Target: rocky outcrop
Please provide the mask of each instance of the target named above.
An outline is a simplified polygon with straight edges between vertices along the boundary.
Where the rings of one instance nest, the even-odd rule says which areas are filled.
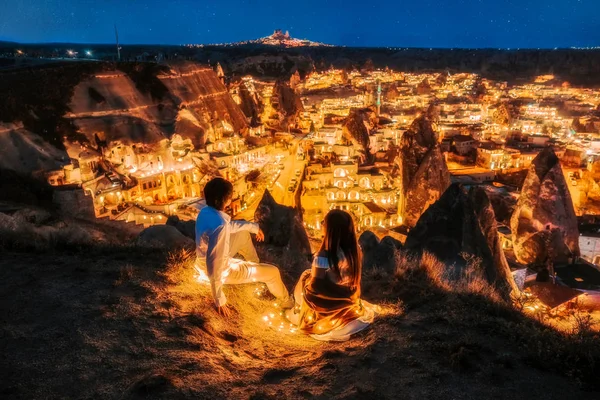
[[[154,225],[143,230],[136,239],[135,243],[139,246],[157,248],[170,250],[183,248],[190,249],[194,249],[195,245],[193,240],[187,237],[174,227],[167,225]]]
[[[534,263],[544,263],[550,260],[561,262],[566,262],[569,257],[579,255],[579,237],[577,221],[569,190],[558,159],[554,152],[551,148],[545,148],[534,160],[530,167],[514,212],[511,219],[511,226],[515,256],[519,262],[527,264]]]
[[[361,109],[352,109],[342,125],[342,134],[345,139],[352,142],[360,147],[364,152],[365,156],[369,159],[371,155],[370,142],[369,134],[376,124],[376,114],[374,110],[370,108],[365,108]]]
[[[265,244],[270,244],[279,247],[284,247],[293,249],[307,255],[311,254],[310,243],[302,222],[301,215],[297,209],[290,207],[278,204],[267,189],[264,193],[255,213],[255,220],[259,225],[265,235]]]
[[[416,93],[420,95],[424,95],[428,94],[432,92],[432,88],[428,80],[424,79],[423,81],[419,83],[416,87]]]
[[[264,106],[261,98],[256,90],[251,90],[243,81],[239,86],[238,90],[240,102],[240,107],[244,114],[248,118],[252,121],[260,121],[260,116],[264,110]]]
[[[196,147],[203,147],[208,134],[219,136],[236,131],[244,131],[247,127],[246,118],[213,69],[186,62],[150,69],[142,65],[126,71],[115,70],[99,72],[80,81],[74,88],[66,117],[92,144],[96,134],[103,142],[120,142],[126,144],[155,144],[177,132],[192,140]]]
[[[413,122],[409,130],[405,132],[402,138],[399,155],[396,159],[397,167],[396,173],[399,175],[401,192],[399,208],[399,212],[403,219],[403,224],[409,227],[413,227],[423,212],[443,194],[450,184],[450,175],[438,143],[438,137],[433,125],[433,120],[427,114],[419,117]]]
[[[298,116],[304,109],[300,96],[290,87],[289,83],[283,80],[278,80],[275,84],[273,90],[273,94],[271,98],[272,105],[279,115],[279,117],[281,128],[286,128],[295,121]]]
[[[364,231],[359,238],[359,245],[363,254],[363,261],[362,265],[364,272],[376,268],[381,268],[389,272],[393,272],[396,265],[396,256],[402,247],[401,242],[389,236],[384,237],[380,242],[378,238],[372,231]]]
[[[425,211],[414,228],[409,232],[405,245],[407,249],[421,253],[425,251],[433,254],[448,267],[447,275],[450,280],[457,280],[475,276],[485,279],[505,299],[509,299],[511,294],[518,291],[502,249],[493,209],[485,191],[474,186],[468,193],[461,184],[453,184],[446,191],[441,198]]]
[[[189,221],[181,220],[177,215],[173,215],[168,217],[166,225],[175,227],[177,230],[185,236],[195,241],[195,226],[196,224],[194,220],[187,220]]]
[[[59,169],[70,160],[66,152],[58,149],[46,141],[40,136],[25,129],[22,124],[4,123],[0,123],[0,148],[2,152],[0,159],[0,169],[6,169],[15,171],[19,173],[28,175],[36,171],[45,171]]]

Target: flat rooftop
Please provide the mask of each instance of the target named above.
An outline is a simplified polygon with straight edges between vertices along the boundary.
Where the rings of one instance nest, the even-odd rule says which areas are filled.
[[[455,175],[475,175],[480,174],[495,173],[494,171],[486,168],[476,167],[471,167],[467,168],[461,168],[451,169],[449,170],[450,174]]]
[[[600,290],[600,270],[591,265],[582,263],[562,267],[558,267],[554,270],[558,276],[564,283],[573,288],[585,290]]]

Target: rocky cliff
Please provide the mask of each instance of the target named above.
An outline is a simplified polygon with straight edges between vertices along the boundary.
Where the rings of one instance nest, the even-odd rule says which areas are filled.
[[[136,70],[125,72],[117,70],[98,73],[83,80],[75,87],[69,106],[70,111],[65,115],[92,143],[96,134],[103,141],[112,142],[153,144],[176,133],[191,138],[195,146],[202,147],[208,134],[219,132],[231,132],[243,130],[246,126],[246,120],[243,114],[213,70],[196,64],[186,63],[166,67],[148,74]]]
[[[551,148],[545,148],[534,160],[530,167],[514,212],[511,219],[511,225],[515,255],[518,261],[526,264],[533,263],[544,263],[549,259],[561,262],[567,261],[570,256],[579,254],[579,248],[578,241],[579,237],[577,221],[568,187],[566,182],[558,159],[554,152]]]
[[[452,184],[436,202],[425,211],[414,228],[408,234],[405,245],[407,249],[420,252],[426,251],[435,255],[446,265],[449,280],[481,278],[487,282],[505,299],[509,299],[511,294],[518,292],[500,243],[494,212],[490,202],[484,190],[476,187],[467,192],[462,185]]]
[[[445,160],[438,144],[438,137],[433,125],[433,120],[425,113],[416,119],[404,134],[400,146],[400,152],[396,160],[397,167],[396,172],[399,176],[400,181],[401,199],[399,210],[400,214],[403,218],[403,224],[413,227],[423,212],[444,193],[450,184],[450,177]]]
[[[369,137],[370,131],[376,126],[376,115],[374,110],[370,108],[365,108],[361,109],[352,109],[342,125],[342,134],[345,139],[352,142],[361,147],[365,155],[365,161],[369,161],[371,157],[370,141]]]

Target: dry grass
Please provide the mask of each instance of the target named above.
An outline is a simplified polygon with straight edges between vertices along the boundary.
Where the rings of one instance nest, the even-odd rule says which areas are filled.
[[[476,294],[482,296],[490,301],[497,302],[501,301],[499,296],[493,288],[487,282],[480,272],[482,270],[479,265],[482,261],[474,257],[467,257],[467,267],[459,272],[458,276],[452,276],[449,268],[432,254],[428,252],[424,252],[420,257],[415,255],[404,252],[397,253],[395,274],[397,278],[410,279],[423,274],[426,276],[428,283],[439,289],[447,292]]]
[[[272,299],[254,295],[260,283],[225,288],[236,315],[227,321],[215,312],[209,286],[195,281],[194,253],[182,251],[168,255],[157,251],[114,247],[45,254],[42,258],[29,253],[9,253],[0,262],[0,292],[5,324],[0,328],[6,341],[2,368],[6,373],[0,391],[9,397],[34,398],[237,398],[343,399],[366,398],[504,398],[518,393],[525,397],[564,398],[569,396],[590,397],[580,387],[597,388],[599,338],[592,335],[569,335],[552,330],[491,299],[476,286],[451,286],[433,257],[420,261],[399,253],[396,273],[374,268],[363,276],[363,298],[383,306],[384,312],[369,329],[346,343],[324,343],[266,326],[261,316],[275,311]],[[309,262],[288,250],[261,248],[262,259],[278,263],[289,289]]]
[[[73,219],[64,219],[58,216],[54,215],[42,224],[28,221],[0,213],[0,249],[7,251],[40,252],[57,251],[67,251],[88,249],[95,251],[104,247],[110,247],[114,246],[121,247],[133,246],[133,234],[128,232],[124,229],[120,230],[121,226],[117,225],[106,225],[100,222],[96,223],[88,221]]]

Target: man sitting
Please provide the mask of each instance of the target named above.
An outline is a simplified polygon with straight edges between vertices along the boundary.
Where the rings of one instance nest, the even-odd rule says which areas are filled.
[[[223,284],[240,284],[252,282],[262,282],[266,284],[269,291],[277,298],[284,309],[293,307],[294,303],[282,281],[278,268],[274,265],[259,263],[259,259],[249,233],[255,233],[257,241],[264,241],[264,235],[258,224],[242,220],[233,220],[223,211],[230,205],[233,194],[233,187],[231,183],[221,178],[215,178],[206,184],[204,191],[206,207],[202,208],[196,220],[196,245],[197,265],[206,272],[209,278],[213,295],[218,312],[225,317],[231,316],[231,308],[223,291]],[[246,262],[230,258],[237,254],[242,255]]]

